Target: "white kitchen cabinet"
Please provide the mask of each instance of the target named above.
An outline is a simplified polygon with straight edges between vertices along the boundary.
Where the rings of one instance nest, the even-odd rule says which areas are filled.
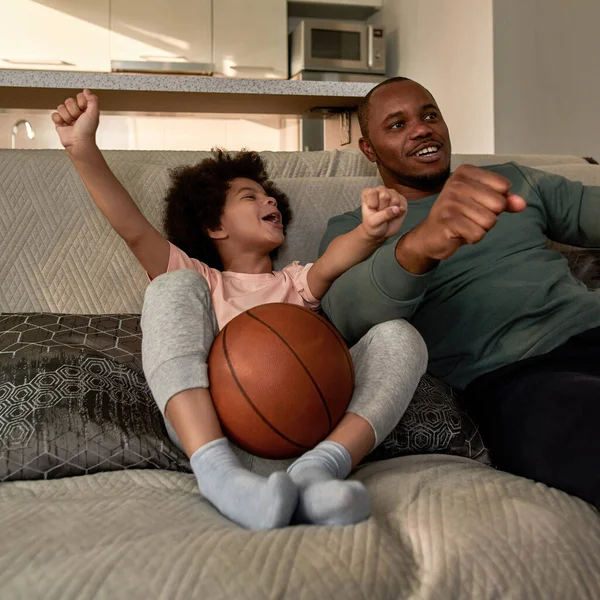
[[[345,20],[366,20],[383,7],[383,0],[288,0],[288,16],[294,18],[321,18]],[[395,2],[398,0],[386,0]]]
[[[381,8],[383,5],[383,0],[295,0],[290,0],[290,3],[305,4],[319,4],[334,5],[355,6],[370,7]]]
[[[228,77],[287,79],[288,73],[287,6],[286,0],[215,0],[213,6],[214,13],[213,18],[214,56],[216,73]]]
[[[110,71],[109,36],[109,0],[54,0],[51,7],[32,0],[0,0],[0,69],[36,69],[82,71]]]
[[[110,0],[111,10],[110,19],[111,61],[162,63],[196,63],[212,65],[212,0]],[[217,5],[221,0],[214,0]]]

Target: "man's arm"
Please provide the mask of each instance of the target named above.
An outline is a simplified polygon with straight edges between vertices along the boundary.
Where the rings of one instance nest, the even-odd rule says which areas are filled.
[[[495,225],[501,212],[521,212],[526,206],[524,199],[510,192],[510,181],[500,175],[469,165],[463,165],[448,179],[425,220],[399,239],[393,238],[367,260],[352,268],[333,283],[322,304],[325,311],[333,323],[350,343],[354,343],[375,324],[398,318],[410,318],[424,297],[428,280],[432,275],[438,262],[450,258],[462,245],[478,243]],[[330,220],[319,251],[324,252],[331,240],[356,226],[358,215],[356,211]]]
[[[600,187],[594,186],[586,186],[577,181],[572,181],[561,176],[530,168],[516,165],[533,188],[537,191],[542,200],[546,212],[548,225],[546,233],[549,238],[556,242],[584,247],[600,247]]]

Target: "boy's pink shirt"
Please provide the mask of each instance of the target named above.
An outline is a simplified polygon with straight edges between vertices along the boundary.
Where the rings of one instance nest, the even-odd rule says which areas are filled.
[[[246,310],[262,304],[282,302],[304,306],[315,311],[320,310],[320,303],[310,292],[307,281],[307,274],[313,264],[302,266],[297,261],[288,265],[281,270],[263,274],[250,274],[220,271],[209,267],[200,261],[192,258],[174,245],[170,243],[170,254],[167,272],[183,269],[195,270],[207,280],[211,293],[218,324],[221,329],[233,318]]]

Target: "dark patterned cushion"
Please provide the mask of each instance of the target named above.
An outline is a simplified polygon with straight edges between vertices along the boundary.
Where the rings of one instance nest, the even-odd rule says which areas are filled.
[[[549,247],[562,253],[567,260],[570,269],[574,277],[584,283],[590,289],[594,290],[600,288],[600,249],[594,248],[584,248],[557,243],[552,241],[548,243]]]
[[[110,315],[90,316],[37,313],[0,315],[0,480],[53,478],[129,468],[157,468],[189,471],[188,460],[169,440],[160,414],[152,398],[141,369],[141,333],[138,315]],[[457,404],[454,393],[449,387],[427,374],[421,381],[415,395],[402,420],[386,440],[368,457],[369,461],[422,453],[444,453],[455,454],[487,462],[487,454],[477,430]]]
[[[141,333],[138,315],[112,315],[92,316],[45,314],[0,314],[0,480],[53,478],[130,468],[155,468],[188,471],[188,460],[169,440],[160,414],[152,398],[141,369]]]
[[[421,380],[413,398],[400,422],[386,439],[367,457],[367,461],[382,460],[412,454],[437,453],[450,454],[462,456],[490,464],[489,456],[478,430],[467,414],[462,410],[457,400],[456,391],[427,373]]]

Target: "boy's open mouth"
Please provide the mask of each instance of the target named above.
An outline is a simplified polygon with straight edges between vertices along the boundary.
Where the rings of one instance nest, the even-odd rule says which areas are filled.
[[[278,228],[283,229],[282,221],[281,219],[281,215],[278,210],[268,214],[262,218],[262,220],[272,224]]]

